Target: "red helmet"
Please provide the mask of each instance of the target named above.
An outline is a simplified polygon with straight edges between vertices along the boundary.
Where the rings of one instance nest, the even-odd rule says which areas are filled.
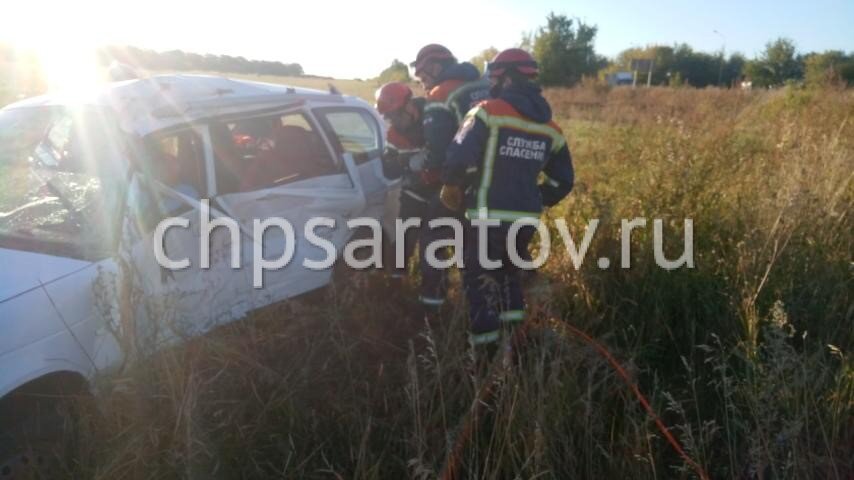
[[[415,61],[410,64],[410,66],[415,68],[416,71],[420,70],[428,61],[446,60],[448,59],[455,60],[455,57],[449,49],[439,44],[429,44],[420,49],[418,53]]]
[[[413,93],[409,86],[400,82],[391,82],[385,84],[378,89],[375,96],[376,100],[376,108],[379,113],[384,115],[397,110],[405,106],[412,97]]]
[[[539,71],[538,64],[530,53],[520,48],[510,48],[501,52],[488,64],[487,69],[490,77],[498,77],[502,76],[509,71],[513,70],[525,76],[534,77],[538,75]]]

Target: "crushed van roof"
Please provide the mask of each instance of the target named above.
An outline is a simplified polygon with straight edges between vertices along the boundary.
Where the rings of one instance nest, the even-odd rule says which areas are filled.
[[[6,107],[10,109],[45,106],[84,105],[110,106],[119,116],[122,128],[131,133],[145,135],[159,130],[213,116],[287,105],[299,102],[367,106],[367,103],[357,98],[316,90],[215,76],[178,74],[174,75],[159,75],[146,78],[105,84],[82,96],[71,98],[58,94],[48,94],[17,102]]]

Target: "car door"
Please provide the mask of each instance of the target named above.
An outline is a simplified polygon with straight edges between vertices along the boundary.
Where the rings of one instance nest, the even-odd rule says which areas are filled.
[[[190,126],[164,133],[153,134],[143,141],[140,165],[131,182],[128,198],[128,207],[123,230],[122,245],[138,301],[134,308],[135,317],[140,320],[135,326],[135,333],[139,346],[156,349],[164,344],[202,333],[248,310],[249,302],[239,294],[243,283],[242,271],[230,269],[231,234],[218,228],[209,238],[202,239],[202,199],[207,196],[208,187],[206,158],[209,150],[205,140],[204,128]],[[155,248],[160,244],[166,259],[176,262],[187,260],[190,264],[185,268],[172,268],[158,261]],[[210,269],[203,269],[201,262],[201,243],[204,239],[210,246]],[[169,219],[185,225],[168,228],[160,235],[156,226]],[[211,218],[223,217],[224,213],[211,207]]]
[[[383,139],[379,120],[370,110],[356,106],[341,106],[315,108],[314,112],[327,135],[331,140],[338,155],[350,154],[357,165],[359,178],[365,193],[366,203],[362,216],[373,218],[381,222],[389,239],[394,239],[394,223],[399,211],[399,179],[390,179],[385,176],[382,163]]]
[[[238,222],[243,230],[252,232],[252,244],[244,244],[243,259],[250,274],[254,249],[259,249],[266,260],[279,258],[291,246],[294,253],[290,262],[282,268],[264,272],[258,283],[253,277],[247,283],[251,290],[252,306],[256,308],[323,286],[331,278],[331,268],[311,269],[304,266],[306,260],[320,261],[327,257],[327,251],[308,240],[304,233],[306,224],[313,219],[324,218],[332,222],[332,227],[319,227],[313,231],[334,246],[337,257],[350,235],[346,222],[362,210],[365,202],[358,176],[352,163],[336,159],[310,112],[301,106],[273,114],[258,115],[211,122],[209,128],[215,158],[216,196],[213,203]],[[272,218],[281,218],[293,227],[295,244],[290,246],[281,228],[269,228],[264,235],[255,235],[253,223]],[[251,288],[260,282],[261,288]]]

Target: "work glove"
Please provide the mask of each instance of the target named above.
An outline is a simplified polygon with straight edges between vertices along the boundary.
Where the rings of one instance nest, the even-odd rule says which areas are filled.
[[[386,177],[392,179],[400,178],[403,175],[404,169],[401,163],[401,155],[399,150],[390,146],[387,146],[382,156],[382,160],[383,172]]]
[[[440,200],[443,205],[450,210],[456,212],[460,211],[463,206],[463,191],[459,186],[451,185],[443,185],[440,192]]]

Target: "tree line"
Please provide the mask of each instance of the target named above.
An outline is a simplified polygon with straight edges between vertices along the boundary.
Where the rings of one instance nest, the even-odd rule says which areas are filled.
[[[737,52],[726,55],[723,50],[711,53],[699,51],[684,43],[673,45],[652,45],[642,48],[628,48],[611,60],[595,52],[594,43],[599,28],[566,16],[553,13],[547,16],[545,25],[524,36],[518,46],[531,52],[540,64],[540,83],[546,86],[572,86],[587,78],[604,81],[608,75],[632,70],[632,61],[645,60],[643,71],[639,71],[638,83],[644,84],[649,80],[652,85],[705,87],[710,86],[732,87],[745,80],[760,88],[775,87],[791,83],[815,85],[832,83],[854,85],[854,53],[832,50],[823,52],[799,53],[793,41],[783,38],[770,41],[756,58],[749,59]],[[381,82],[394,81],[410,81],[409,71],[404,63],[397,60],[377,77]],[[470,60],[480,69],[499,52],[495,47],[489,47]]]
[[[191,53],[180,50],[173,50],[162,52],[130,46],[108,46],[98,50],[97,53],[100,63],[107,65],[114,61],[149,70],[204,71],[265,75],[290,76],[300,76],[304,74],[302,66],[297,63],[286,63],[275,61],[251,60],[241,56],[220,55]]]
[[[610,60],[597,54],[593,46],[597,31],[597,27],[569,17],[552,13],[546,18],[546,24],[522,39],[521,46],[531,51],[540,63],[542,84],[553,86],[572,86],[588,76],[603,79],[606,75],[620,71],[631,71],[632,60],[648,60],[651,67],[642,72],[644,82],[649,72],[652,85],[688,85],[696,87],[716,86],[731,86],[742,80],[750,81],[754,87],[775,87],[790,83],[823,84],[832,82],[854,84],[854,54],[835,50],[821,52],[799,53],[792,39],[780,38],[769,42],[756,58],[748,59],[740,53],[724,54],[723,50],[713,53],[696,51],[685,43],[671,46],[653,45],[642,48],[629,48]]]

